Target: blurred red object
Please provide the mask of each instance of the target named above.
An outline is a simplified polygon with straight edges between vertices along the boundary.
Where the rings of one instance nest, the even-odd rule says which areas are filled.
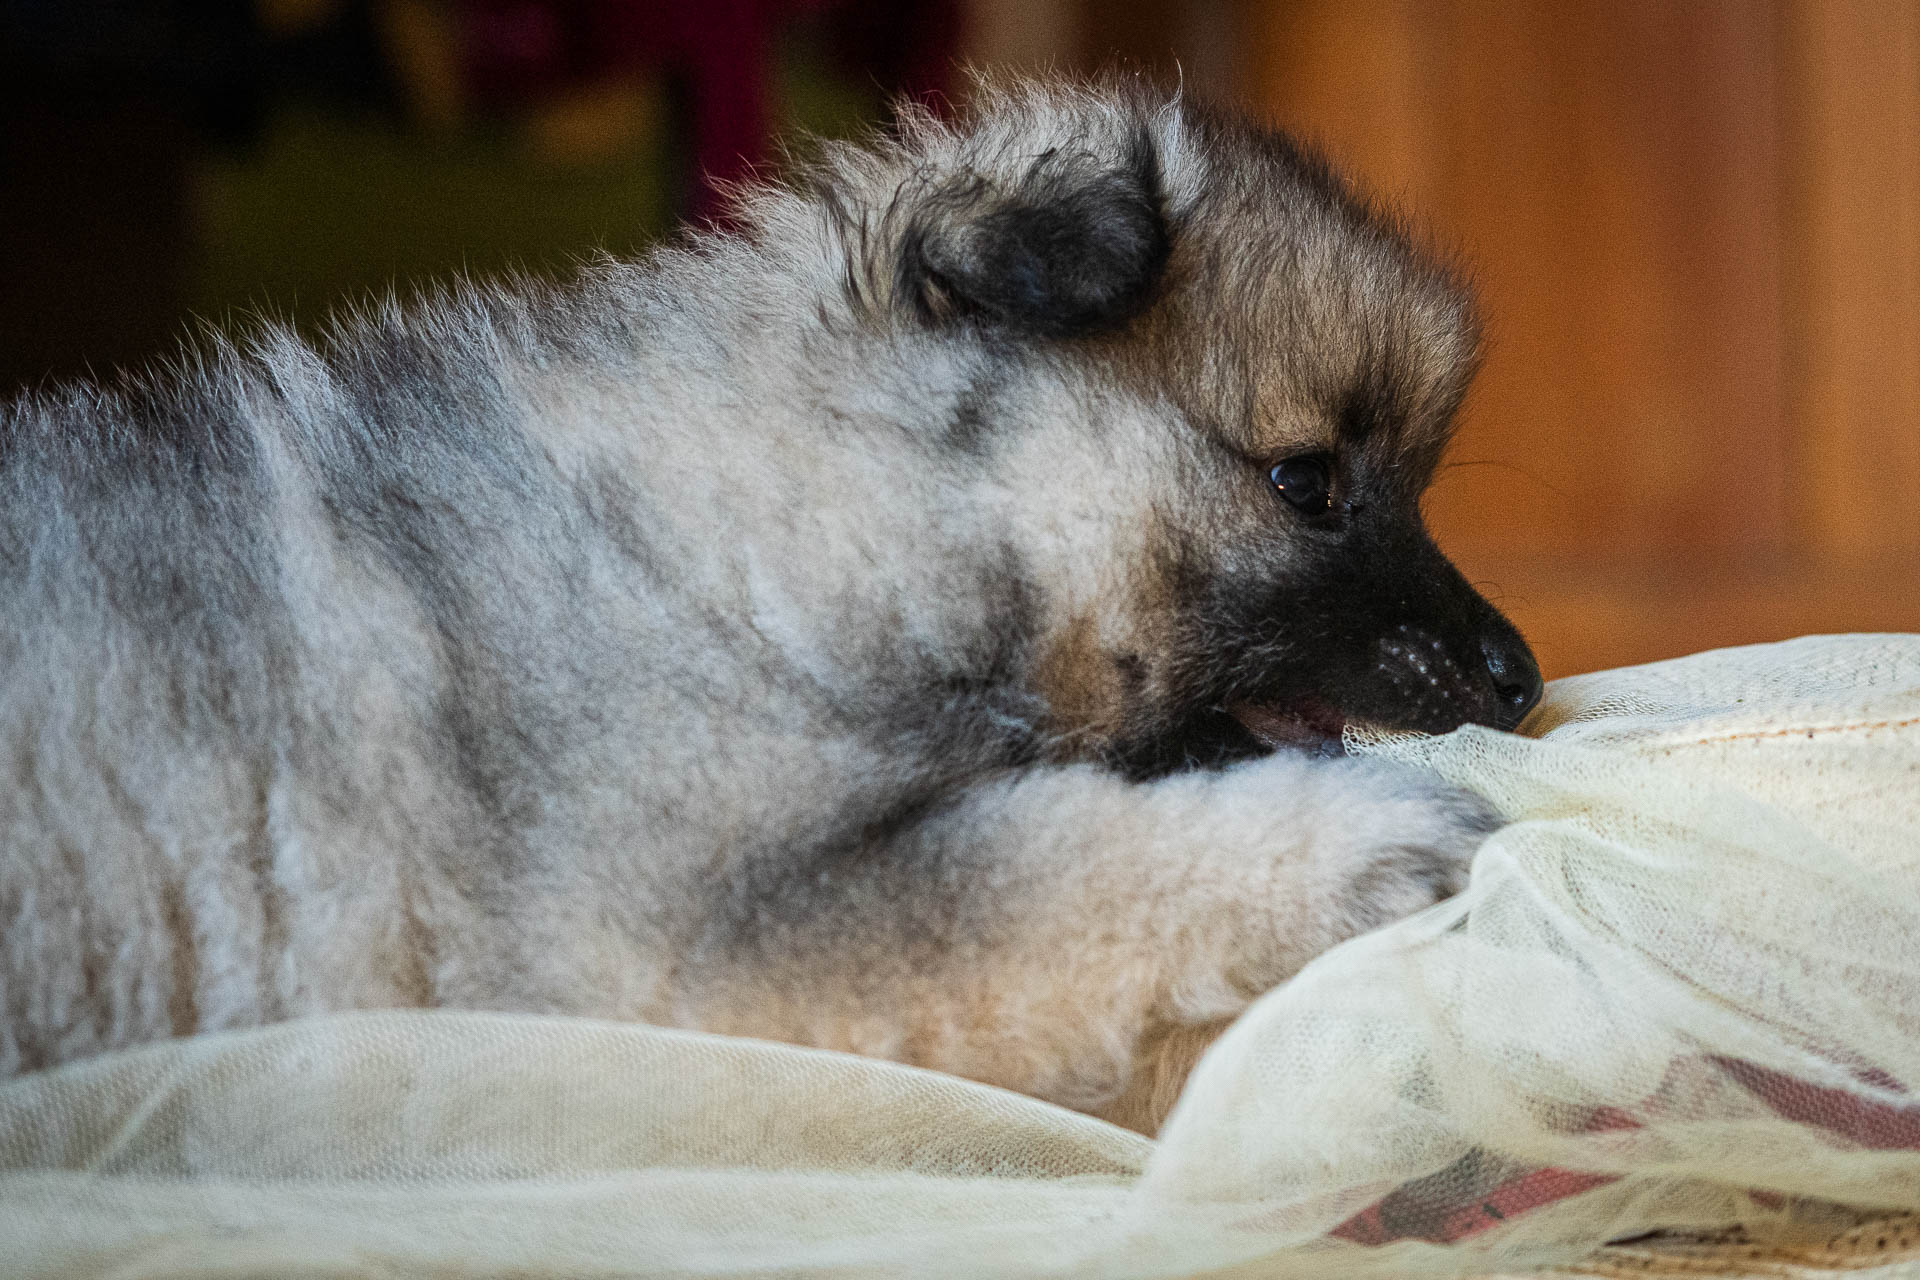
[[[1407,1238],[1445,1244],[1489,1230],[1520,1214],[1620,1180],[1621,1174],[1524,1165],[1477,1148],[1439,1172],[1403,1185],[1332,1229],[1330,1236],[1373,1248]],[[1824,1132],[1831,1143],[1869,1150],[1920,1150],[1920,1104],[1906,1100],[1907,1087],[1878,1069],[1842,1067],[1860,1083],[1895,1096],[1883,1100],[1802,1079],[1750,1062],[1720,1054],[1676,1059],[1661,1090],[1639,1105],[1652,1113],[1663,1108],[1662,1094],[1685,1096],[1693,1091],[1686,1084],[1718,1076],[1732,1079],[1781,1118]],[[1576,1128],[1584,1133],[1613,1133],[1640,1130],[1643,1123],[1627,1110],[1598,1106],[1584,1115]],[[1753,1189],[1746,1194],[1757,1204],[1777,1212],[1786,1199],[1771,1190]]]
[[[516,105],[573,87],[649,73],[667,74],[678,90],[691,143],[694,181],[687,214],[700,221],[721,216],[720,185],[746,177],[769,156],[774,42],[784,25],[806,18],[825,26],[831,51],[848,72],[876,83],[885,91],[943,106],[959,32],[959,11],[954,0],[896,3],[885,0],[704,0],[697,4],[663,0],[456,0],[465,76],[478,101],[495,106]]]

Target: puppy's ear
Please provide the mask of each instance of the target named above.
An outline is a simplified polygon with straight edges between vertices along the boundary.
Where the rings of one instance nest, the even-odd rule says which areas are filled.
[[[924,320],[935,325],[961,315],[1028,335],[1058,338],[1082,336],[1118,327],[1145,308],[1165,267],[1171,243],[1153,142],[1142,132],[1120,163],[1085,152],[1055,148],[1038,156],[1011,177],[973,173],[953,177],[910,205],[906,226],[899,240],[895,296],[910,302]]]

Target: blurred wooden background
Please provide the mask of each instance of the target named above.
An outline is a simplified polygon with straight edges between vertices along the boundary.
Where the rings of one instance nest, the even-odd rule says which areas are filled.
[[[1479,0],[1288,0],[1195,6],[1100,2],[1074,30],[1089,63],[1113,51],[1164,67],[1174,58],[1202,90],[1233,97],[1319,142],[1350,173],[1462,256],[1480,285],[1491,335],[1487,364],[1429,511],[1440,540],[1531,637],[1550,676],[1819,631],[1920,630],[1920,5],[1904,0],[1617,0],[1594,4]]]
[[[1550,676],[1817,631],[1920,628],[1920,0],[727,0],[274,0],[200,8],[184,0],[98,9],[127,18],[115,41],[102,41],[87,8],[0,2],[0,385],[149,359],[189,327],[261,303],[308,323],[354,292],[517,261],[555,270],[595,247],[636,250],[687,209],[687,139],[704,136],[708,162],[771,162],[692,128],[752,83],[750,118],[833,133],[878,116],[882,87],[926,86],[955,55],[985,66],[1092,68],[1119,56],[1182,79],[1193,94],[1231,100],[1316,140],[1363,186],[1407,213],[1479,280],[1491,337],[1486,367],[1429,510],[1439,539],[1531,637]],[[528,44],[540,21],[576,25],[570,49]],[[713,111],[677,109],[690,71]]]

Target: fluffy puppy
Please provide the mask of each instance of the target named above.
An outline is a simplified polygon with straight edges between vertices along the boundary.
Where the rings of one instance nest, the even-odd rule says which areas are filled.
[[[1285,137],[1119,82],[988,88],[959,125],[911,114],[890,139],[834,148],[793,184],[745,192],[738,234],[696,236],[639,261],[598,264],[574,284],[471,287],[346,321],[318,348],[275,328],[169,376],[110,390],[82,386],[12,404],[0,434],[0,1072],[25,1071],[145,1040],[357,1007],[442,1005],[632,1018],[879,1054],[975,1077],[1152,1128],[1198,1049],[1225,1020],[1326,947],[1453,893],[1492,818],[1481,803],[1426,779],[1337,754],[1349,722],[1443,732],[1466,721],[1513,727],[1540,693],[1523,641],[1434,548],[1418,511],[1474,363],[1476,324],[1461,285]]]

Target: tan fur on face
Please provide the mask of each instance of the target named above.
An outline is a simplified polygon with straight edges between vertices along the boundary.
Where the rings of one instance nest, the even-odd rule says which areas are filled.
[[[1127,575],[1086,599],[1080,610],[1048,635],[1033,679],[1048,701],[1050,733],[1064,744],[1067,757],[1082,756],[1122,733],[1139,705],[1163,696],[1166,681],[1165,658],[1174,644],[1169,625],[1175,589],[1170,565],[1162,558],[1143,555]],[[1150,544],[1163,537],[1148,520],[1146,538]]]

